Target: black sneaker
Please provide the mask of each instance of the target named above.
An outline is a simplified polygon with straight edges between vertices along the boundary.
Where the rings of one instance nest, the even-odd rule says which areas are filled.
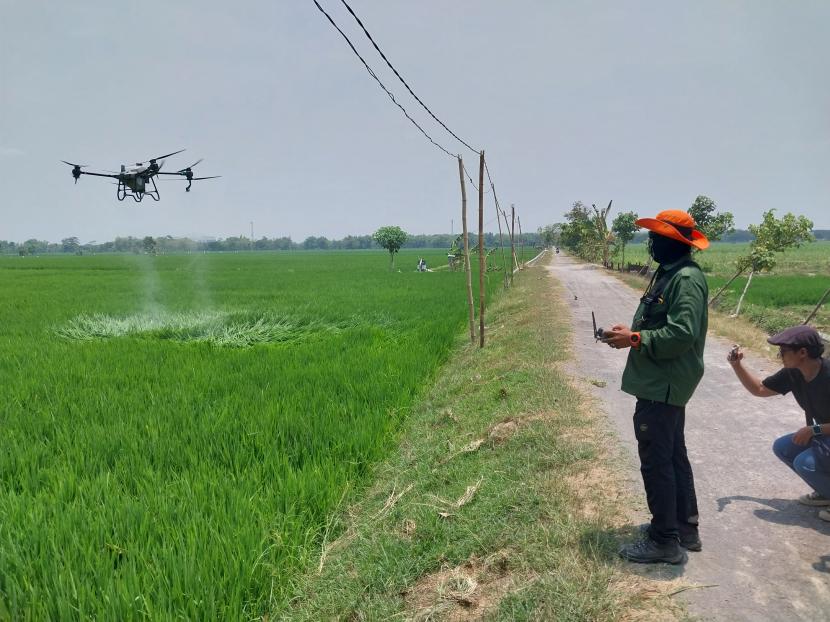
[[[702,543],[698,533],[696,532],[690,532],[688,533],[681,533],[679,537],[680,545],[687,550],[693,552],[700,552],[702,549]],[[645,523],[638,527],[639,532],[645,536],[648,536],[650,527],[650,523]]]
[[[688,558],[685,550],[676,542],[662,544],[656,542],[649,537],[643,538],[643,540],[625,545],[620,549],[619,554],[622,558],[628,561],[638,563],[661,563],[678,564],[685,563]]]

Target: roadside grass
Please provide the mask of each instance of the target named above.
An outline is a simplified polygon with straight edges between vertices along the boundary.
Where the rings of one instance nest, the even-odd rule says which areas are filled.
[[[615,556],[619,539],[632,537],[627,508],[634,506],[622,483],[616,447],[609,443],[604,417],[585,391],[577,388],[561,369],[569,354],[569,315],[561,292],[541,265],[518,274],[513,288],[488,308],[488,342],[483,351],[460,339],[449,362],[442,367],[434,385],[415,406],[402,431],[398,451],[377,466],[371,488],[352,499],[328,523],[317,563],[295,582],[292,603],[271,613],[274,619],[307,620],[594,620],[677,619],[683,613],[670,598],[671,582],[653,582],[628,572]]]

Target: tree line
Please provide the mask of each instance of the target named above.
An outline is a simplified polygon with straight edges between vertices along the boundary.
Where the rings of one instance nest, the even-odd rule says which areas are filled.
[[[238,251],[309,250],[363,250],[384,248],[373,238],[372,234],[355,236],[349,235],[339,239],[330,239],[324,236],[310,236],[298,243],[290,237],[283,237],[251,239],[243,236],[204,240],[195,240],[170,236],[118,237],[111,241],[81,243],[78,237],[66,237],[58,243],[43,240],[31,239],[21,242],[0,240],[0,254],[28,255],[55,254],[132,253],[234,252]],[[408,235],[401,248],[451,248],[458,234],[421,234]],[[523,233],[524,245],[535,246],[540,243],[540,232]],[[499,246],[499,233],[485,233],[485,245],[490,248]]]

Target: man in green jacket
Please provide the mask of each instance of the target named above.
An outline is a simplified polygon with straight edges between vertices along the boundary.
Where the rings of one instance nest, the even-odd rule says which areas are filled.
[[[656,562],[683,563],[687,558],[685,550],[699,551],[702,547],[698,532],[698,513],[692,469],[688,459],[684,436],[685,408],[703,374],[703,354],[708,323],[707,303],[708,287],[701,269],[691,258],[691,248],[706,249],[709,243],[705,236],[695,229],[696,223],[688,213],[680,210],[665,210],[653,218],[637,219],[636,224],[649,230],[649,253],[659,265],[636,311],[632,326],[616,325],[604,332],[603,341],[613,348],[630,348],[622,380],[622,390],[637,398],[633,420],[648,506],[652,516],[651,524],[643,526],[644,539],[621,548],[620,555],[630,561],[642,563]]]

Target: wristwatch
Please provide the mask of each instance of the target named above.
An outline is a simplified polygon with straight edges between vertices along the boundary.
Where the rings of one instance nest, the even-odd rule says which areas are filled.
[[[639,332],[635,332],[630,334],[629,340],[632,347],[637,348],[639,345],[641,340]]]
[[[813,436],[817,436],[822,435],[822,429],[820,424],[816,424],[812,426]]]

